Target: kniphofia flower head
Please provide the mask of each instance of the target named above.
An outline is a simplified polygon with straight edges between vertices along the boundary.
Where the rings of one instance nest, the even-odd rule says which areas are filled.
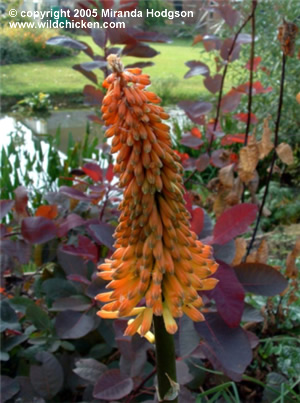
[[[188,212],[185,207],[180,158],[172,149],[168,126],[161,121],[169,117],[159,105],[160,99],[152,92],[146,91],[146,86],[150,84],[149,76],[143,74],[139,68],[124,69],[118,56],[110,55],[108,61],[111,66],[113,73],[105,79],[103,85],[108,90],[102,105],[103,118],[108,128],[105,135],[112,138],[111,153],[118,153],[114,170],[119,176],[119,186],[124,189],[124,198],[119,207],[121,214],[114,236],[116,250],[111,257],[99,266],[101,279],[110,281],[107,287],[111,291],[97,295],[96,299],[106,303],[98,313],[103,318],[136,317],[130,320],[125,333],[130,336],[137,332],[144,335],[151,329],[153,315],[163,316],[166,328],[169,333],[176,333],[177,327],[175,319],[185,314],[195,321],[201,321],[205,319],[199,309],[203,304],[198,291],[213,289],[219,280],[210,277],[217,269],[217,265],[213,259],[211,247],[200,242],[190,228]]]

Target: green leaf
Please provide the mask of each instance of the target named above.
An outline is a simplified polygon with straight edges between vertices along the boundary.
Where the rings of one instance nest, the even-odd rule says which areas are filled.
[[[52,324],[46,312],[41,309],[41,308],[34,304],[30,305],[29,305],[26,311],[27,320],[28,318],[38,330],[51,330],[52,326]]]

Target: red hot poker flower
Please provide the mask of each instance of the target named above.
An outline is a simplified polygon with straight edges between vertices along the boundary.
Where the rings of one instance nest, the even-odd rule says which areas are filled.
[[[204,304],[197,291],[213,289],[219,280],[209,277],[216,271],[218,266],[212,258],[211,246],[204,245],[198,240],[196,234],[190,230],[189,215],[185,207],[180,158],[172,149],[168,126],[161,121],[169,117],[158,104],[161,98],[144,88],[151,83],[148,75],[142,74],[141,69],[135,68],[124,70],[120,59],[114,55],[109,55],[108,61],[114,72],[104,81],[103,86],[108,89],[102,105],[103,118],[107,126],[106,137],[112,137],[111,153],[118,153],[114,170],[120,177],[119,186],[124,188],[124,198],[119,207],[121,214],[114,236],[116,250],[112,256],[99,266],[101,279],[110,281],[107,287],[111,291],[97,295],[96,299],[106,303],[98,313],[101,318],[112,318],[136,316],[134,320],[130,320],[125,335],[132,335],[137,332],[144,336],[151,328],[153,315],[162,316],[168,333],[176,333],[177,327],[175,319],[185,314],[195,321],[203,321],[204,317],[199,308]]]

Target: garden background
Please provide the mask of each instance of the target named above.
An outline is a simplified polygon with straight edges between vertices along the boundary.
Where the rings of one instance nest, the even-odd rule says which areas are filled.
[[[96,314],[102,304],[93,298],[105,289],[106,282],[97,276],[97,266],[113,253],[113,235],[120,213],[118,209],[122,196],[113,167],[115,160],[110,153],[111,140],[106,138],[101,106],[105,91],[101,83],[110,73],[105,57],[112,53],[120,55],[125,67],[140,68],[152,78],[149,90],[158,95],[167,113],[173,147],[182,162],[186,205],[191,215],[191,227],[201,241],[212,246],[219,268],[214,276],[220,280],[215,290],[203,291],[205,322],[194,322],[185,315],[177,320],[178,330],[175,335],[177,382],[172,391],[179,387],[179,402],[299,402],[299,333],[300,305],[299,301],[300,205],[299,179],[300,45],[299,33],[300,4],[297,0],[243,1],[88,0],[80,2],[8,1],[1,2],[1,169],[1,402],[155,402],[156,368],[155,348],[150,339],[122,335],[128,321],[103,319]],[[119,10],[194,11],[194,18],[103,18],[109,22],[125,21],[125,28],[69,29],[11,28],[10,22],[31,22],[30,17],[20,18],[21,10],[57,10],[66,8],[85,10]],[[12,9],[19,11],[16,18],[9,17]],[[79,21],[86,17],[76,17],[71,13],[70,20]]]

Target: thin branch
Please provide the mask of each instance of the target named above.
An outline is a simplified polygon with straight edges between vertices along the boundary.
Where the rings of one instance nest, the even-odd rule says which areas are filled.
[[[132,399],[136,397],[136,395],[138,395],[140,390],[141,390],[148,380],[152,378],[155,374],[156,372],[156,368],[154,368],[145,378],[131,393],[129,398],[128,403],[130,403]]]
[[[228,54],[228,59],[224,68],[221,81],[220,89],[218,97],[217,107],[215,120],[214,121],[213,131],[215,131],[217,127],[219,120],[220,116],[221,102],[222,99],[225,80],[227,73],[230,58],[232,54],[237,40],[239,35],[244,28],[251,19],[253,17],[255,10],[256,6],[251,9],[252,10],[251,14],[247,17],[236,33],[234,37],[230,48]],[[212,133],[211,137],[210,142],[207,149],[208,154],[210,155],[212,144],[214,139],[214,135]],[[197,171],[195,168],[184,182],[185,185]],[[253,3],[257,3],[257,1],[253,0]]]
[[[249,86],[248,107],[247,125],[246,128],[244,146],[246,146],[247,145],[250,128],[251,118],[252,105],[253,83],[253,70],[254,66],[255,46],[255,13],[257,5],[257,0],[253,0],[252,5],[252,9],[251,30],[251,43],[250,64],[250,69]]]
[[[246,257],[248,256],[254,243],[256,236],[257,231],[259,226],[267,196],[268,194],[269,186],[272,176],[275,163],[277,157],[276,150],[277,145],[278,147],[279,135],[278,137],[279,132],[279,128],[281,116],[281,112],[283,103],[284,85],[285,75],[286,60],[286,56],[283,52],[282,59],[282,65],[280,85],[280,90],[278,107],[277,116],[275,127],[274,149],[273,152],[270,168],[268,176],[262,201],[258,215],[256,223],[252,236],[247,252]]]

